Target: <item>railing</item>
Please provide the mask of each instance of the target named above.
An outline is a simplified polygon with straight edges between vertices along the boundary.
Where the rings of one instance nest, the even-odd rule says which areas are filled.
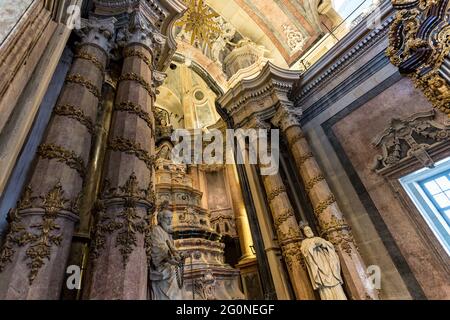
[[[304,54],[299,59],[292,67],[293,70],[298,70],[305,71],[312,67],[315,62],[316,62],[343,38],[354,28],[361,23],[367,23],[368,28],[376,28],[376,21],[370,18],[371,16],[376,17],[378,9],[384,2],[390,0],[360,0],[359,4],[353,9],[339,25],[330,30],[327,26],[323,25],[328,32],[321,38]]]

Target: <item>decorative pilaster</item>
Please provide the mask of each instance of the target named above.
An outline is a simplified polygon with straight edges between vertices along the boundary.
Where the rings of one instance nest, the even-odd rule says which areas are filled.
[[[92,299],[146,299],[148,270],[145,243],[145,233],[149,224],[149,214],[153,211],[155,204],[154,166],[155,144],[155,122],[153,113],[156,85],[163,80],[160,73],[154,70],[154,58],[165,42],[164,37],[145,20],[140,11],[135,11],[131,16],[128,28],[120,33],[122,43],[125,47],[123,51],[124,61],[117,91],[112,125],[109,138],[104,170],[105,176],[98,214],[93,249],[93,258],[90,275],[91,281],[86,297]],[[112,286],[116,290],[109,290]]]
[[[113,34],[115,19],[100,20],[92,18],[85,22],[82,31],[82,40],[72,66],[53,113],[47,134],[39,148],[36,157],[36,163],[18,206],[10,212],[11,225],[6,242],[0,254],[0,299],[58,299],[63,285],[63,280],[75,223],[78,219],[79,200],[83,186],[93,138],[93,123],[95,122],[104,75],[103,71],[106,66],[111,45],[110,40]]]
[[[369,283],[366,271],[366,267],[358,251],[351,232],[350,228],[346,222],[333,194],[330,189],[320,168],[314,157],[304,134],[296,117],[286,108],[280,107],[277,113],[273,119],[273,123],[280,127],[286,138],[296,164],[298,171],[304,182],[307,193],[314,208],[314,212],[321,230],[321,237],[327,238],[335,247],[341,260],[342,270],[347,288],[352,299],[362,300],[367,299],[377,299],[378,295]]]

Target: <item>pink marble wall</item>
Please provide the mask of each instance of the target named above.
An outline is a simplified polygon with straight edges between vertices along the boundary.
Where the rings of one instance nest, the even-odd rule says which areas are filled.
[[[340,142],[358,175],[395,240],[398,246],[427,297],[433,299],[450,299],[450,283],[448,275],[428,244],[417,229],[416,225],[411,219],[406,207],[400,201],[387,181],[371,170],[370,166],[374,158],[381,151],[372,146],[371,141],[387,127],[393,117],[403,118],[417,112],[430,110],[431,106],[422,93],[415,89],[409,79],[404,78],[335,124],[333,130]],[[438,120],[442,121],[443,117],[439,115]]]

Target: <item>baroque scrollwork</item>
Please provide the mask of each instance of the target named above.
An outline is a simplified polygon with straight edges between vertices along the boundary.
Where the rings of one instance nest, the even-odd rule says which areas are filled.
[[[450,127],[446,126],[434,121],[435,115],[435,110],[430,110],[432,111],[416,113],[405,119],[392,119],[389,127],[387,128],[374,140],[373,145],[377,148],[381,149],[382,153],[375,158],[372,167],[374,171],[380,174],[387,172],[391,168],[397,167],[403,162],[408,159],[415,158],[425,166],[432,167],[434,163],[428,151],[449,140],[450,134]]]
[[[389,35],[389,43],[387,54],[393,64],[399,67],[400,72],[410,77],[416,86],[423,91],[435,108],[444,112],[450,116],[450,72],[448,66],[450,62],[450,25],[448,19],[448,0],[417,0],[413,1],[397,0],[392,0],[392,4],[397,11],[396,17],[391,27]]]

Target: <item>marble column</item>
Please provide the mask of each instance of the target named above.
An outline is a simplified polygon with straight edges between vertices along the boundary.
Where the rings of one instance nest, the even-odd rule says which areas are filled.
[[[163,81],[162,75],[154,70],[153,60],[159,47],[163,45],[164,39],[161,35],[153,31],[137,10],[131,16],[129,26],[122,32],[124,48],[123,53],[124,60],[117,90],[113,117],[105,160],[103,190],[100,199],[92,255],[93,259],[89,270],[90,286],[85,293],[89,299],[147,299],[147,284],[148,270],[145,241],[145,234],[149,224],[149,213],[153,210],[155,190],[154,182],[155,122],[153,113],[156,83]]]
[[[342,270],[346,287],[351,298],[359,300],[363,299],[377,299],[378,295],[377,291],[373,289],[369,281],[366,271],[366,267],[358,251],[349,226],[346,221],[337,203],[334,195],[331,191],[323,173],[315,159],[299,123],[296,117],[286,109],[281,106],[273,122],[280,127],[286,139],[300,175],[305,185],[305,189],[314,208],[314,214],[318,221],[321,232],[320,236],[328,239],[335,247],[340,257]]]
[[[114,32],[115,19],[98,20],[93,18],[86,22],[81,33],[82,39],[75,55],[74,61],[54,110],[46,135],[38,149],[33,169],[26,187],[16,209],[10,211],[10,229],[0,255],[0,299],[59,299],[75,224],[78,220],[78,207],[90,154],[93,132],[108,55],[111,48],[110,39]]]
[[[285,186],[279,173],[271,175],[262,175],[262,179],[273,218],[274,224],[278,237],[278,241],[282,251],[283,257],[287,266],[293,289],[298,300],[314,300],[315,297],[300,250],[301,242],[303,238],[300,232],[297,221],[295,217],[293,208],[287,195]]]
[[[240,263],[245,260],[254,259],[256,258],[255,254],[252,252],[251,247],[253,244],[250,227],[244,202],[241,191],[242,190],[238,180],[237,173],[235,165],[226,165],[226,175],[227,181],[229,185],[235,217],[237,229],[242,255],[240,259]]]

